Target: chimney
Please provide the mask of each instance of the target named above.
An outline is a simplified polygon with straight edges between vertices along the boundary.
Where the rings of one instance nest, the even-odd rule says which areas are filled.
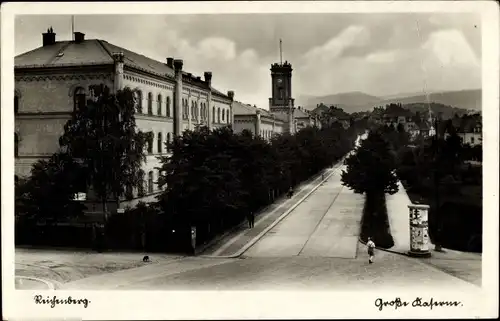
[[[168,57],[167,60],[167,66],[173,69],[175,67],[173,66],[174,58],[172,57]]]
[[[207,82],[209,86],[210,87],[211,87],[212,73],[210,72],[204,72],[204,76],[205,82]]]
[[[178,72],[182,72],[183,62],[183,60],[181,59],[176,59],[173,61],[175,72],[176,70],[176,74]]]
[[[228,91],[227,94],[227,95],[232,101],[234,98],[234,91]]]
[[[53,31],[52,27],[51,26],[48,30],[47,28],[47,32],[42,34],[42,43],[44,47],[46,46],[55,44],[56,40],[56,35]]]
[[[196,80],[201,81],[201,77],[198,76],[197,78],[196,76]]]
[[[75,43],[80,43],[84,41],[85,39],[85,34],[81,32],[74,32],[74,35]]]

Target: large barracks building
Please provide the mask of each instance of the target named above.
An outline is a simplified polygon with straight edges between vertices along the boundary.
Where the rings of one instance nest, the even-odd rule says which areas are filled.
[[[57,41],[55,32],[50,28],[42,36],[42,46],[15,57],[15,92],[14,101],[15,123],[15,177],[28,176],[33,163],[40,159],[47,158],[57,151],[59,138],[63,133],[65,123],[69,120],[74,109],[86,104],[89,85],[104,84],[115,91],[127,87],[135,90],[137,105],[136,121],[139,130],[153,133],[154,140],[149,144],[147,158],[143,168],[145,175],[142,191],[134,190],[128,198],[120,201],[119,207],[134,206],[139,200],[147,202],[154,200],[160,190],[156,183],[159,173],[155,168],[160,166],[156,157],[167,153],[163,143],[172,140],[174,135],[180,135],[184,129],[194,129],[196,125],[204,125],[213,128],[231,125],[237,132],[248,128],[255,134],[269,138],[276,133],[297,131],[299,123],[306,126],[314,123],[308,114],[293,107],[291,96],[291,65],[281,66],[274,64],[272,68],[273,80],[273,97],[270,101],[270,111],[263,111],[234,101],[234,91],[223,93],[212,87],[212,73],[206,70],[202,78],[183,70],[183,60],[170,57],[161,62],[98,39],[85,39],[85,33],[75,32],[73,40]],[[96,203],[89,211],[98,211]]]

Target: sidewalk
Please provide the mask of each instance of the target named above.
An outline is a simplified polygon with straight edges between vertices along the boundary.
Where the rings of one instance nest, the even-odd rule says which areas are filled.
[[[393,195],[386,194],[386,203],[391,233],[393,237],[395,245],[389,250],[403,254],[407,254],[410,248],[410,238],[409,215],[408,205],[412,204],[412,203],[403,186],[399,180],[398,183],[398,192]]]
[[[417,259],[422,262],[454,276],[480,286],[482,277],[482,254],[463,252],[447,249],[443,249],[443,253],[434,251],[434,246],[429,239],[429,247],[432,256],[428,258]],[[400,181],[398,183],[399,191],[393,195],[386,195],[386,202],[391,232],[395,245],[389,251],[407,255],[410,248],[410,238],[409,215],[408,205],[412,203],[405,190]]]
[[[299,185],[295,190],[294,196],[289,199],[285,197],[278,198],[274,203],[258,215],[256,219],[254,228],[249,229],[246,222],[242,223],[237,230],[223,238],[213,246],[205,251],[201,256],[224,257],[239,256],[248,244],[266,232],[272,224],[288,211],[298,205],[304,197],[322,184],[322,176],[321,174],[316,177]],[[329,168],[323,171],[326,180],[342,165],[343,160],[333,166],[333,168]]]

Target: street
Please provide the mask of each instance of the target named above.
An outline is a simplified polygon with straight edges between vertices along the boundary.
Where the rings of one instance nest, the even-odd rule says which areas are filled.
[[[478,282],[463,281],[475,278],[463,278],[459,272],[451,273],[434,261],[430,264],[398,254],[377,250],[375,264],[369,265],[366,249],[358,240],[364,197],[349,190],[341,185],[341,173],[346,167],[340,163],[313,180],[299,187],[292,199],[278,200],[276,204],[258,217],[254,229],[241,228],[198,257],[183,257],[168,255],[151,254],[152,263],[142,262],[140,253],[103,253],[16,249],[16,276],[37,278],[40,282],[25,279],[15,284],[18,289],[37,289],[45,287],[42,282],[50,283],[57,289],[104,290],[117,289],[146,290],[276,290],[297,289],[322,290],[375,288],[380,287],[384,289],[403,286],[478,289]]]

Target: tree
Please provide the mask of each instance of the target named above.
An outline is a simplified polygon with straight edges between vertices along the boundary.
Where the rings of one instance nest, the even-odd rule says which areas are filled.
[[[40,160],[33,164],[30,177],[19,181],[16,185],[16,216],[22,219],[34,221],[44,220],[50,223],[56,223],[64,219],[81,216],[85,207],[79,202],[73,201],[75,193],[81,192],[85,185],[85,180],[86,170],[68,154],[63,152],[57,152],[51,156],[48,160]]]
[[[110,199],[117,201],[124,193],[127,186],[135,187],[142,183],[140,175],[142,162],[145,160],[144,147],[152,133],[145,134],[137,131],[135,120],[135,104],[134,93],[129,87],[114,94],[111,93],[109,88],[103,85],[91,85],[89,89],[90,97],[85,108],[81,108],[74,111],[72,117],[64,127],[64,133],[60,139],[60,146],[64,149],[73,157],[80,160],[87,169],[88,176],[87,187],[91,188],[101,202],[104,214],[107,220],[107,203]]]
[[[366,195],[360,236],[365,242],[368,237],[372,237],[376,244],[384,248],[389,248],[393,246],[394,242],[390,232],[389,222],[387,212],[384,193],[394,194],[398,191],[397,180],[395,172],[396,168],[396,164],[393,153],[391,153],[389,144],[385,141],[380,133],[376,131],[369,132],[367,139],[362,142],[356,153],[348,157],[346,161],[347,167],[347,171],[342,171],[341,180],[344,185],[358,193],[363,193]]]
[[[176,224],[186,227],[191,226],[207,227],[209,225],[219,224],[218,228],[223,228],[225,218],[244,206],[243,200],[245,195],[242,185],[240,173],[241,160],[236,153],[239,142],[230,128],[222,128],[209,131],[207,127],[202,127],[194,131],[185,131],[181,137],[175,137],[173,143],[166,145],[173,155],[161,157],[160,176],[158,182],[160,187],[166,186],[166,190],[158,196],[158,205],[167,213],[172,216]]]
[[[390,151],[389,144],[383,138],[380,133],[375,132],[371,132],[366,140],[362,141],[361,145],[356,154],[349,156],[346,161],[347,167],[347,171],[342,171],[342,183],[357,193],[386,193],[393,194],[398,191],[397,182],[397,178],[395,174],[396,164],[394,156]]]

